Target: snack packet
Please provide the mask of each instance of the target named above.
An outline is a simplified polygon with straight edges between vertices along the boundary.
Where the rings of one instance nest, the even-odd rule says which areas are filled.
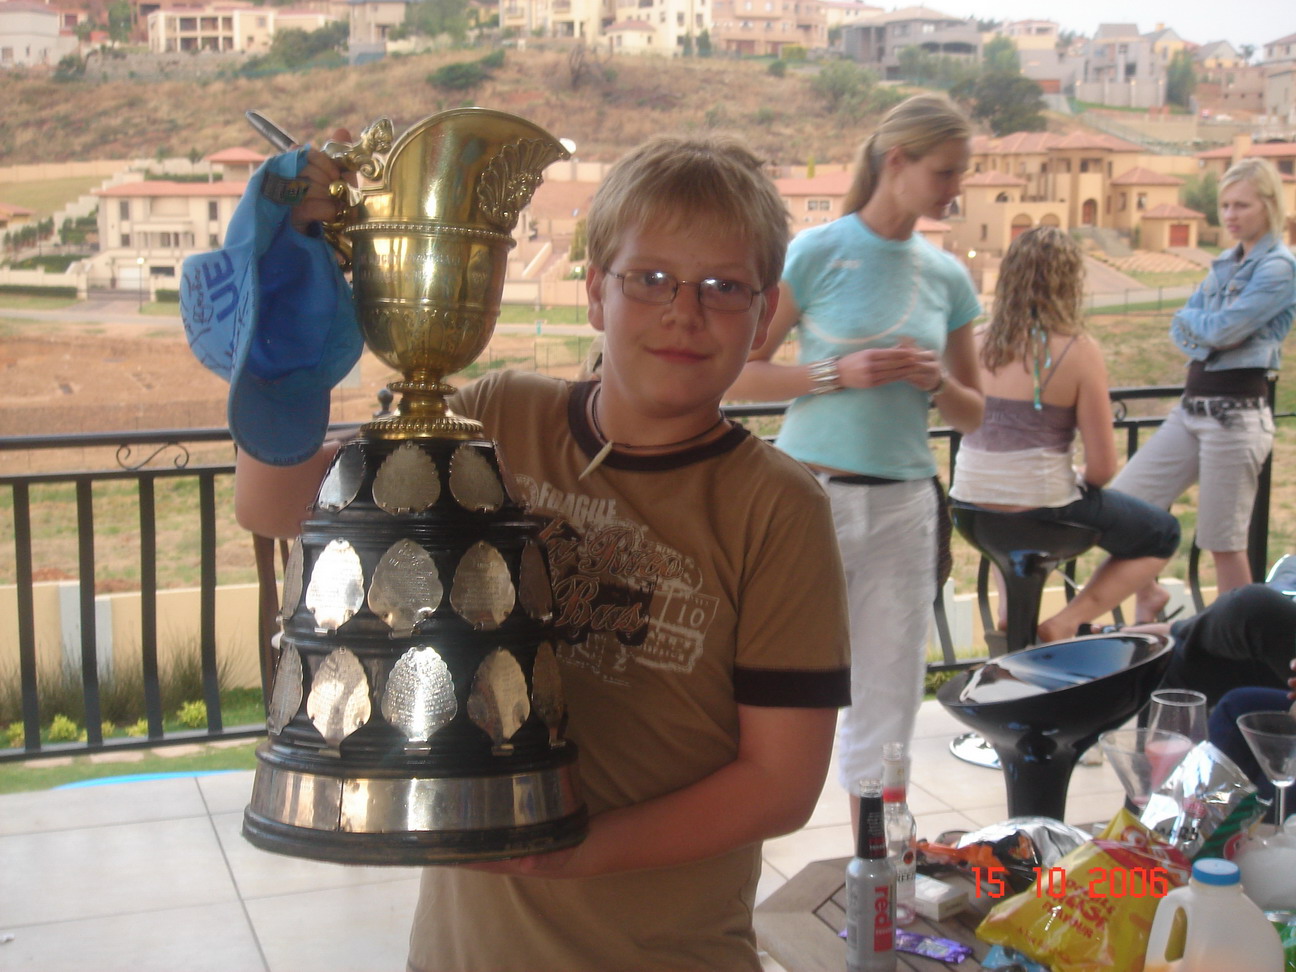
[[[1014,892],[1023,891],[1034,885],[1036,868],[1050,868],[1067,853],[1089,838],[1085,832],[1053,818],[1037,816],[1020,816],[961,835],[954,844],[921,840],[917,844],[919,870],[930,870],[941,866],[953,867],[966,871],[1001,874]]]
[[[1248,827],[1263,809],[1252,800],[1249,809],[1242,808],[1245,799],[1256,792],[1255,787],[1231,759],[1211,743],[1203,741],[1194,747],[1150,797],[1139,818],[1146,827],[1181,850],[1192,860],[1200,856],[1214,856],[1206,848],[1218,854],[1229,836]],[[1210,840],[1218,830],[1221,837],[1217,840]]]
[[[1070,852],[1053,867],[1040,870],[1033,887],[994,906],[976,930],[982,940],[1011,947],[1056,972],[1140,972],[1152,921],[1161,896],[1188,880],[1190,865],[1184,853],[1153,835],[1123,808],[1099,835]]]

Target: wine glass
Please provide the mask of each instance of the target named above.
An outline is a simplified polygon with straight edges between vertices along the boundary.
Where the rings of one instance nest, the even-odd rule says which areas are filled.
[[[1251,712],[1239,716],[1236,723],[1265,775],[1274,786],[1276,795],[1276,826],[1281,831],[1286,820],[1285,805],[1285,793],[1296,778],[1296,718],[1286,712]]]
[[[1192,740],[1180,733],[1162,729],[1142,728],[1108,730],[1099,737],[1099,744],[1107,760],[1123,786],[1131,804],[1140,811],[1145,806],[1149,797],[1173,771],[1194,746]]]
[[[1182,689],[1158,689],[1152,693],[1147,724],[1148,728],[1161,729],[1179,733],[1187,737],[1195,744],[1207,740],[1207,700],[1205,695],[1199,691]]]

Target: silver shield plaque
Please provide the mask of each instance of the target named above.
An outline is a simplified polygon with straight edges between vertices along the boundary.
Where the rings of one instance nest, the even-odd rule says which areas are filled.
[[[302,665],[300,656],[293,644],[284,644],[277,665],[271,701],[267,714],[267,728],[271,734],[278,735],[296,714],[300,707],[303,696]]]
[[[441,491],[440,478],[434,460],[413,441],[406,441],[386,457],[375,476],[373,491],[374,501],[379,507],[395,515],[423,512],[436,503]]]
[[[479,451],[466,444],[458,447],[452,455],[450,467],[450,490],[456,501],[466,509],[477,512],[491,512],[499,509],[504,499],[503,485],[491,464]]]
[[[362,566],[357,552],[346,540],[338,538],[331,541],[320,554],[314,565],[306,595],[306,605],[314,615],[316,632],[323,633],[334,631],[352,617],[364,603],[364,583]]]
[[[284,579],[282,600],[279,617],[281,623],[288,621],[295,613],[300,604],[303,586],[304,552],[300,538],[293,541],[284,571]]]
[[[349,506],[357,496],[364,476],[365,466],[365,455],[363,447],[360,442],[352,442],[341,449],[334,459],[320,487],[316,502],[317,508],[331,512],[337,512]]]
[[[501,755],[512,751],[512,745],[508,742],[526,720],[530,712],[525,676],[519,664],[509,651],[502,648],[493,651],[483,660],[475,673],[467,707],[469,718],[491,738],[494,752]]]
[[[492,630],[498,627],[513,610],[516,597],[507,564],[498,550],[484,541],[478,541],[462,557],[456,570],[450,596],[451,605],[457,613],[479,630]]]
[[[398,637],[412,634],[417,623],[431,616],[441,604],[443,589],[435,562],[429,553],[418,542],[405,538],[391,545],[380,559],[375,569],[368,596],[368,607],[392,628],[392,635]]]
[[[312,681],[312,688],[307,701],[307,713],[314,725],[330,746],[336,749],[345,738],[353,733],[367,722],[371,713],[368,678],[357,656],[347,648],[339,648],[330,653],[320,665]]]
[[[424,742],[453,719],[458,710],[453,680],[449,668],[439,653],[432,646],[416,646],[406,651],[393,666],[382,697],[381,712],[388,722],[402,731],[411,742]]]
[[[528,615],[538,621],[547,622],[552,618],[553,610],[552,586],[543,555],[538,545],[528,540],[523,547],[520,562],[518,600]]]
[[[559,737],[565,711],[565,702],[558,663],[553,647],[549,642],[544,642],[538,647],[532,673],[532,706],[538,717],[549,730],[549,741],[552,748],[563,745]]]

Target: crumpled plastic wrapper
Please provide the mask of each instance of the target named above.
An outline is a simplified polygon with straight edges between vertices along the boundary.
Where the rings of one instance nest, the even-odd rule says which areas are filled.
[[[1246,800],[1257,791],[1244,772],[1227,756],[1210,742],[1203,742],[1196,745],[1150,797],[1139,818],[1142,824],[1192,859],[1198,857],[1208,840],[1213,845],[1220,843],[1220,839],[1252,822],[1264,808],[1254,800]],[[1250,821],[1238,818],[1249,815]]]
[[[1006,870],[1005,878],[1015,893],[1034,885],[1037,868],[1048,868],[1090,838],[1089,834],[1054,818],[1038,816],[1019,816],[964,834],[952,845],[919,841],[919,865],[960,867],[964,869],[1000,866]]]

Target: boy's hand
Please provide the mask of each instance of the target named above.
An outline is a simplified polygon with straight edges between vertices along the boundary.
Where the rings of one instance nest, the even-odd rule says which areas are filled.
[[[329,188],[331,184],[348,176],[353,180],[355,175],[345,172],[334,160],[317,149],[308,150],[306,165],[298,176],[307,180],[310,184],[304,199],[290,210],[290,220],[294,228],[304,234],[311,235],[313,224],[336,220],[342,202],[331,195]],[[350,141],[350,133],[345,129],[338,129],[333,134],[333,139],[339,141]]]

